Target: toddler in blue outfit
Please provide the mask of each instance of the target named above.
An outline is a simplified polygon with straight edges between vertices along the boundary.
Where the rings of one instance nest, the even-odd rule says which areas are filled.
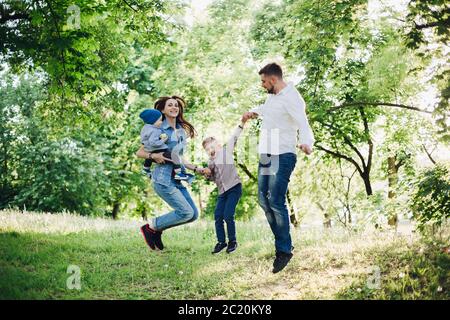
[[[141,131],[141,142],[144,146],[144,151],[155,153],[163,153],[163,156],[168,159],[173,159],[166,143],[169,137],[160,128],[163,121],[162,118],[162,113],[156,109],[147,109],[140,113],[140,117],[145,123]],[[174,170],[174,178],[177,180],[183,180],[191,183],[194,177],[193,175],[187,173],[183,164],[178,164],[172,161]],[[152,159],[145,159],[143,167],[143,172],[149,177],[151,177],[151,171]]]

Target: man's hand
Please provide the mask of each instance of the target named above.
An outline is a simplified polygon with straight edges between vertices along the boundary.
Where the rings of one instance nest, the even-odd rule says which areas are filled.
[[[241,120],[244,123],[250,119],[253,119],[258,117],[258,114],[253,112],[245,112],[242,117]]]
[[[298,148],[303,151],[306,155],[310,155],[312,152],[312,147],[306,144],[301,144],[297,146],[299,147]]]

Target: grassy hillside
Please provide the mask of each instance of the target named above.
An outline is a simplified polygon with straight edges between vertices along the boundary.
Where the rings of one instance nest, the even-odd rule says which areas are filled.
[[[237,222],[239,249],[233,254],[210,255],[210,251],[215,242],[213,224],[209,221],[200,221],[165,232],[164,238],[167,249],[161,252],[149,251],[139,231],[140,221],[115,221],[82,217],[65,214],[56,215],[7,211],[0,211],[0,299],[7,299],[449,299],[450,281],[450,257],[445,245],[446,238],[442,236],[440,240],[426,241],[415,235],[401,235],[386,231],[380,232],[351,233],[339,229],[328,231],[295,229],[293,233],[295,249],[293,260],[283,272],[275,275],[271,273],[273,254],[272,238],[267,223],[262,219],[247,223]],[[68,276],[67,270],[70,265],[78,266],[81,271],[81,289],[68,289],[66,283]]]

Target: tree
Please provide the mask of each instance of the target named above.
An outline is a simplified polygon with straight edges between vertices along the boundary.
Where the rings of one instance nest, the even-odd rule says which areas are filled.
[[[440,92],[439,100],[434,111],[436,122],[441,129],[439,132],[441,140],[448,143],[450,139],[448,120],[449,114],[450,84],[450,65],[448,59],[448,50],[450,31],[450,4],[444,0],[411,0],[408,5],[408,13],[405,20],[405,36],[407,46],[415,50],[419,56],[426,58],[437,65],[433,67],[435,71],[431,82],[435,84]]]
[[[48,74],[49,92],[59,95],[63,106],[69,103],[71,107],[80,106],[114,83],[128,65],[134,45],[138,43],[143,46],[155,46],[167,40],[164,28],[169,24],[163,16],[170,13],[169,7],[164,0],[147,1],[141,0],[130,2],[124,0],[102,1],[68,1],[64,0],[50,1],[46,0],[26,1],[7,0],[1,2],[0,36],[2,40],[0,50],[2,60],[8,62],[15,72],[33,68],[41,68]]]
[[[448,164],[440,164],[431,168],[423,171],[415,182],[414,192],[411,198],[410,205],[415,217],[418,222],[418,226],[419,230],[424,231],[427,226],[439,226],[446,222],[450,217],[450,178]]]
[[[43,87],[43,80],[36,76],[26,75],[18,78],[7,74],[4,78],[4,83],[0,88],[3,98],[0,104],[0,113],[2,117],[2,130],[6,133],[0,141],[2,148],[5,152],[3,156],[2,177],[2,195],[1,208],[10,205],[33,210],[56,212],[66,210],[83,214],[102,214],[103,204],[102,185],[104,181],[102,165],[97,160],[91,150],[83,148],[83,142],[66,136],[55,137],[46,125],[45,113],[42,112],[43,103],[47,97],[46,91]]]
[[[298,72],[301,80],[297,87],[304,96],[308,106],[308,112],[316,138],[316,147],[334,159],[346,161],[354,167],[363,181],[367,196],[374,194],[371,179],[375,149],[374,136],[377,121],[384,115],[388,115],[398,109],[428,113],[432,112],[406,103],[410,96],[399,93],[415,72],[408,64],[411,60],[412,54],[403,47],[398,31],[382,21],[376,23],[369,20],[365,1],[354,1],[340,2],[329,0],[320,2],[296,1],[287,1],[278,6],[268,4],[259,13],[253,26],[253,36],[260,48],[269,43],[267,47],[282,53],[292,72]],[[268,54],[266,50],[254,52],[261,57]],[[374,77],[374,70],[378,72]]]
[[[187,101],[186,116],[195,126],[199,136],[188,145],[192,148],[186,153],[193,163],[206,163],[207,157],[201,147],[201,140],[207,136],[213,135],[225,143],[235,126],[239,123],[242,114],[264,98],[258,90],[258,68],[252,58],[248,32],[252,15],[252,7],[257,1],[233,0],[231,1],[214,1],[208,8],[208,20],[200,21],[191,26],[185,26],[174,32],[173,37],[180,40],[164,47],[156,58],[154,53],[142,60],[136,69],[150,69],[151,77],[146,81],[155,89],[147,94],[154,99],[159,96],[176,94],[183,97]],[[238,209],[238,217],[248,218],[257,211],[257,193],[254,181],[257,169],[257,160],[254,137],[257,136],[258,125],[254,124],[250,130],[246,130],[238,143],[236,160],[240,174],[243,180],[243,192],[248,198]],[[193,188],[196,198],[200,198],[200,192],[205,189],[212,191],[214,187],[198,181],[198,187]],[[211,203],[201,196],[203,203],[198,206],[204,207],[207,214],[216,199],[211,195]],[[134,86],[140,86],[141,80],[137,80]]]

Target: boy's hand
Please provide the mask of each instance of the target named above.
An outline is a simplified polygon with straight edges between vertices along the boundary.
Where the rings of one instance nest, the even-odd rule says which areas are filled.
[[[163,132],[160,136],[160,139],[165,142],[167,141],[168,137],[168,135],[164,133]]]

